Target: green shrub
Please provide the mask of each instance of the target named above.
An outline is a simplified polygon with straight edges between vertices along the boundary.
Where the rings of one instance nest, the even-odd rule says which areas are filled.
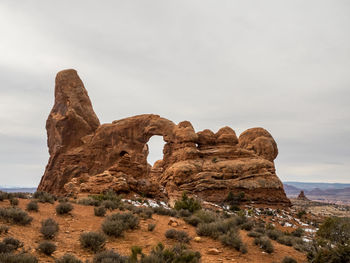
[[[309,261],[313,263],[341,263],[350,262],[350,245],[348,244],[346,245],[340,245],[333,247],[335,248],[328,247],[319,249],[315,254],[309,253],[308,256]]]
[[[19,202],[20,201],[16,198],[11,198],[10,200],[10,204],[13,206],[18,206]]]
[[[25,225],[30,224],[33,219],[33,218],[29,216],[26,212],[18,208],[11,207],[9,208],[0,208],[0,218],[7,221],[7,222],[11,222],[15,224],[21,225]]]
[[[82,246],[83,247],[91,250],[96,253],[98,251],[102,249],[105,245],[106,238],[101,234],[94,232],[85,232],[80,235],[80,242]]]
[[[239,204],[245,200],[245,194],[242,190],[242,192],[239,192],[237,195],[231,192],[228,193],[228,195],[225,200],[225,203],[229,204],[230,208],[230,210],[235,211],[240,211]]]
[[[27,204],[26,209],[28,211],[33,211],[38,212],[39,209],[37,201],[33,201],[35,200],[31,201]]]
[[[173,239],[178,241],[182,243],[187,243],[189,242],[191,238],[189,236],[187,232],[179,230],[171,229],[170,229],[165,232],[165,234],[166,238]]]
[[[66,214],[73,210],[73,208],[72,204],[68,203],[67,203],[63,202],[65,203],[60,203],[56,206],[56,210],[57,214],[63,215],[61,214]]]
[[[65,255],[60,258],[61,259],[57,259],[56,258],[55,263],[83,263],[82,261],[78,259],[73,255],[69,254],[65,254]]]
[[[294,258],[287,256],[283,259],[282,263],[297,263],[297,262]]]
[[[45,239],[52,239],[57,233],[59,229],[58,223],[53,219],[51,218],[47,218],[49,219],[44,220],[41,222],[41,226],[40,231],[42,235],[43,235]]]
[[[302,211],[298,211],[297,216],[298,218],[302,218],[305,214],[306,216],[306,211],[304,210],[300,210]]]
[[[274,250],[274,248],[271,242],[268,238],[267,236],[262,236],[254,239],[254,244],[261,247],[264,251],[268,253],[272,253]]]
[[[0,225],[0,236],[2,233],[6,233],[4,234],[8,233],[8,232],[10,228],[8,226],[4,225]]]
[[[182,199],[175,202],[174,208],[177,210],[181,210],[181,209],[190,211],[192,213],[202,208],[199,202],[193,198],[189,198],[186,193],[187,192],[183,192],[182,197]]]
[[[155,228],[156,226],[156,224],[148,224],[148,231],[152,232]]]
[[[53,204],[54,202],[57,198],[53,195],[49,193],[41,191],[37,191],[33,194],[33,198],[36,199],[38,199],[39,202],[44,203],[49,203]]]
[[[13,254],[7,253],[1,254],[0,252],[0,262],[3,263],[38,263],[38,260],[32,255],[27,253]]]
[[[48,241],[44,241],[40,243],[38,247],[38,250],[43,253],[49,256],[52,255],[53,252],[55,252],[57,247],[56,246],[54,243]]]
[[[93,263],[127,263],[129,262],[127,257],[122,256],[116,252],[115,252],[112,250],[108,251],[106,251],[100,252],[94,256],[93,261]]]
[[[95,207],[94,210],[94,215],[97,216],[101,217],[105,216],[106,212],[106,208],[102,206],[98,206],[100,207]]]

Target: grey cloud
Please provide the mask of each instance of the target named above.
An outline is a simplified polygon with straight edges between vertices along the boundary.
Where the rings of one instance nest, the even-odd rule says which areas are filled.
[[[280,154],[276,162],[278,175],[283,179],[306,178],[310,181],[319,179],[349,182],[350,158],[350,103],[350,76],[348,72],[350,65],[350,5],[348,1],[209,1],[102,1],[49,1],[34,0],[29,2],[5,1],[0,2],[0,84],[0,127],[2,168],[12,172],[18,180],[32,178],[34,186],[40,178],[47,160],[45,121],[53,102],[54,81],[55,73],[63,68],[76,68],[85,84],[97,114],[102,123],[142,113],[155,113],[175,121],[190,120],[197,131],[207,128],[217,131],[221,127],[227,125],[235,129],[238,134],[251,127],[262,126],[269,130],[278,143]],[[36,153],[29,159],[23,154],[7,154],[26,151]],[[150,147],[161,148],[161,140]],[[24,176],[24,169],[30,170],[30,175]],[[0,175],[0,183],[9,179]],[[150,159],[157,159],[156,154],[150,153]],[[336,174],[328,175],[333,167]]]

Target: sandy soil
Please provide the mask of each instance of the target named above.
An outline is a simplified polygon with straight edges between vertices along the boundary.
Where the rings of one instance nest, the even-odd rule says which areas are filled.
[[[55,209],[55,205],[44,203],[39,203],[39,212],[30,212],[29,214],[34,218],[31,224],[27,226],[20,226],[9,224],[10,229],[8,234],[2,234],[1,238],[8,236],[15,237],[24,243],[24,248],[37,256],[40,262],[52,262],[66,253],[74,254],[81,259],[92,259],[93,255],[90,251],[81,248],[79,241],[79,237],[82,232],[89,231],[101,231],[100,226],[104,218],[94,216],[93,207],[74,204],[74,210],[68,215],[56,215]],[[247,231],[241,231],[242,241],[247,244],[248,254],[242,254],[231,248],[225,247],[221,243],[210,238],[202,237],[200,243],[191,241],[188,246],[190,249],[201,252],[202,258],[201,262],[250,262],[255,263],[270,262],[281,262],[285,256],[291,256],[296,259],[299,263],[307,262],[306,257],[303,253],[297,251],[290,247],[285,246],[273,241],[272,240],[275,250],[272,254],[267,254],[253,244],[253,238],[247,236]],[[144,253],[148,253],[158,242],[162,242],[166,246],[171,246],[175,244],[173,240],[166,239],[164,235],[165,231],[171,228],[168,224],[169,220],[168,216],[153,215],[153,219],[141,220],[139,229],[131,231],[127,231],[123,237],[117,238],[108,238],[106,249],[113,249],[119,253],[125,255],[129,255],[131,247],[136,245],[142,247]],[[35,250],[39,243],[44,240],[39,231],[41,225],[40,221],[50,217],[57,221],[60,228],[59,233],[53,240],[57,246],[57,250],[52,257],[46,256]],[[196,236],[195,228],[178,218],[179,225],[175,229],[187,231],[192,238]],[[211,248],[215,248],[222,252],[218,255],[210,255],[206,252]],[[157,228],[152,232],[147,231],[148,223],[155,223]],[[24,209],[29,200],[20,199],[19,207]],[[10,206],[8,200],[0,202],[0,207],[5,207]]]

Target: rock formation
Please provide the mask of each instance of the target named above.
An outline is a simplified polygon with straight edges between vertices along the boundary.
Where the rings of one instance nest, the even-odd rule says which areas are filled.
[[[98,193],[111,189],[121,193],[137,193],[171,200],[178,198],[184,190],[206,201],[222,202],[230,192],[244,191],[246,199],[256,203],[290,205],[290,201],[286,196],[281,182],[275,173],[274,160],[278,153],[277,146],[271,135],[263,128],[248,129],[238,137],[230,127],[224,127],[215,133],[207,129],[196,133],[190,122],[184,121],[178,124],[157,115],[149,114],[136,116],[100,125],[83,84],[75,70],[63,70],[56,75],[55,103],[47,121],[48,143],[50,158],[38,189],[60,195],[76,195],[82,193]],[[147,141],[154,135],[161,135],[165,142],[163,159],[158,161],[152,166],[147,163],[148,149]]]
[[[297,198],[298,200],[309,201],[310,201],[305,195],[303,190],[301,191],[300,192]]]

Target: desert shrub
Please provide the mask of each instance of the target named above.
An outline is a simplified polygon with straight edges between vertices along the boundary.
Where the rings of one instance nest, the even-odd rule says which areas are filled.
[[[350,245],[346,244],[348,245],[339,245],[333,248],[329,247],[320,249],[311,257],[309,252],[308,257],[309,261],[313,263],[341,263],[350,262]]]
[[[202,222],[200,218],[194,215],[191,215],[193,216],[185,217],[184,220],[185,222],[193,226],[197,226],[198,224]]]
[[[188,217],[184,218],[184,220],[185,222],[194,226],[196,226],[200,223],[210,223],[220,219],[219,218],[215,213],[214,213],[210,211],[200,210],[198,210],[192,215]],[[183,210],[186,211],[188,210]]]
[[[10,237],[5,237],[1,243],[0,241],[0,253],[9,253],[13,251],[18,249],[18,248],[23,246],[23,244],[18,240],[14,238]]]
[[[79,239],[82,246],[83,247],[91,250],[96,253],[96,252],[100,250],[104,247],[106,239],[104,235],[94,232],[85,232],[80,235],[80,239]]]
[[[287,256],[283,259],[282,263],[297,263],[297,262],[294,258]]]
[[[19,240],[12,237],[8,237],[4,238],[2,242],[7,245],[9,245],[13,247],[15,251],[17,248],[18,250],[18,248],[23,246],[23,245]]]
[[[229,204],[229,206],[230,210],[235,211],[240,211],[239,204],[244,201],[245,195],[245,193],[243,191],[236,194],[229,192],[228,195],[225,200],[225,203]]]
[[[234,229],[230,229],[227,233],[224,234],[219,237],[220,241],[225,245],[236,249],[237,251],[241,251],[239,250],[243,249],[243,244],[240,236],[238,231]]]
[[[174,229],[170,229],[165,232],[166,239],[167,238],[176,240],[180,242],[187,243],[190,241],[190,238],[187,232],[183,231],[180,230],[180,231]]]
[[[258,246],[264,250],[264,251],[268,253],[272,253],[274,250],[274,248],[271,242],[267,236],[262,236],[254,239],[254,244]]]
[[[188,210],[181,209],[178,211],[178,215],[181,217],[185,217],[184,218],[191,216],[193,214]]]
[[[43,253],[49,256],[54,252],[55,252],[57,247],[56,246],[54,243],[48,241],[44,241],[40,243],[38,247],[38,250]]]
[[[225,234],[226,233],[232,228],[236,228],[237,226],[237,220],[234,218],[227,218],[229,219],[224,219],[209,223],[201,223],[197,226],[196,231],[198,235],[203,236],[207,236],[211,237],[215,239],[219,237],[221,234]]]
[[[350,218],[345,218],[347,217],[342,218],[338,217],[329,217],[320,225],[319,229],[316,234],[317,234],[317,236],[328,240],[332,242],[343,244],[349,243],[350,237]]]
[[[55,260],[55,263],[83,263],[82,261],[78,259],[73,255],[69,254],[66,254],[60,258]]]
[[[153,213],[153,209],[152,208],[144,207],[134,207],[134,209],[132,211],[137,214],[142,218],[147,219],[152,218]]]
[[[103,202],[102,200],[101,206],[105,207],[106,209],[113,210],[118,208],[119,206],[119,202],[117,202],[110,200],[104,200]]]
[[[306,216],[306,211],[304,210],[300,210],[302,211],[298,211],[297,216],[298,218],[302,218],[305,214]]]
[[[153,210],[154,213],[160,215],[165,215],[175,217],[177,215],[177,211],[176,211],[172,209],[168,209],[160,206],[158,207],[154,207]]]
[[[116,252],[112,251],[114,250],[108,250],[110,251],[105,251],[97,253],[94,257],[93,259],[93,263],[127,263],[129,262],[127,257],[122,256]]]
[[[88,197],[99,201],[103,201],[108,200],[113,201],[117,203],[120,203],[122,198],[118,195],[111,189],[107,191],[98,195],[92,195]]]
[[[122,221],[118,220],[110,220],[106,219],[101,225],[103,233],[109,236],[111,236],[118,237],[123,235],[123,231],[126,229],[125,225]]]
[[[61,214],[66,214],[73,210],[73,208],[72,204],[64,202],[62,203],[60,203],[56,206],[56,210],[57,214],[63,215]]]
[[[81,205],[90,206],[100,206],[101,202],[101,201],[95,199],[90,197],[86,198],[83,198],[78,200],[77,203]]]
[[[19,208],[9,207],[11,208],[0,208],[0,218],[7,221],[7,222],[11,222],[15,224],[21,225],[25,225],[30,224],[33,219],[32,217],[31,217],[24,211]]]
[[[19,202],[20,201],[16,198],[11,198],[10,200],[10,204],[13,206],[18,206]]]
[[[8,233],[8,232],[10,228],[8,226],[4,225],[0,225],[0,235],[3,233]]]
[[[255,227],[253,230],[256,232],[263,234],[267,233],[266,232],[266,229],[263,227]]]
[[[295,236],[296,237],[302,237],[303,233],[304,235],[304,230],[303,229],[299,227],[300,228],[298,228],[292,232],[291,231],[291,235]]]
[[[242,230],[251,231],[253,229],[254,225],[254,221],[252,220],[248,220],[248,221],[242,224],[240,225],[242,226],[240,226]]]
[[[118,221],[122,222],[125,227],[125,230],[130,229],[135,229],[139,224],[139,218],[131,213],[129,212],[125,213],[116,213],[111,215],[106,218],[106,221]]]
[[[23,253],[17,254],[7,253],[1,254],[0,252],[0,262],[3,263],[38,263],[38,260],[32,255],[28,253]]]
[[[181,210],[181,209],[190,211],[192,213],[196,211],[197,210],[201,209],[201,206],[199,202],[193,198],[189,198],[186,193],[187,192],[183,192],[182,197],[182,199],[175,202],[174,208],[177,210]]]
[[[141,263],[156,263],[171,262],[176,263],[174,262],[183,263],[198,263],[201,257],[200,253],[189,250],[183,244],[179,245],[176,245],[170,249],[165,249],[163,244],[159,243],[156,247],[152,249],[151,253],[148,255],[144,255],[141,259]]]
[[[27,204],[26,209],[28,211],[33,211],[38,212],[39,209],[38,204],[37,202],[33,200],[34,201],[31,201]]]
[[[264,234],[258,233],[260,232],[250,231],[250,233],[249,231],[247,235],[250,237],[260,237]]]
[[[281,235],[283,236],[279,236],[276,241],[281,244],[288,246],[293,246],[293,237],[286,235]]]
[[[273,240],[276,240],[282,236],[284,234],[281,231],[274,229],[270,230],[269,229],[266,233],[269,238]]]
[[[51,218],[47,218],[49,219],[44,220],[41,222],[41,226],[40,231],[42,235],[43,235],[45,239],[51,239],[55,236],[59,229],[58,223],[53,219]]]
[[[1,191],[0,192],[0,201],[3,201],[9,198],[9,197],[8,193]]]
[[[156,224],[148,224],[148,231],[152,232],[155,228],[156,226]]]
[[[36,199],[38,199],[39,202],[44,203],[49,203],[53,204],[54,202],[57,198],[53,195],[49,193],[41,191],[37,191],[33,194],[33,198]]]
[[[94,215],[97,216],[101,217],[105,216],[106,212],[106,208],[102,206],[98,206],[100,207],[95,207],[94,210]]]

